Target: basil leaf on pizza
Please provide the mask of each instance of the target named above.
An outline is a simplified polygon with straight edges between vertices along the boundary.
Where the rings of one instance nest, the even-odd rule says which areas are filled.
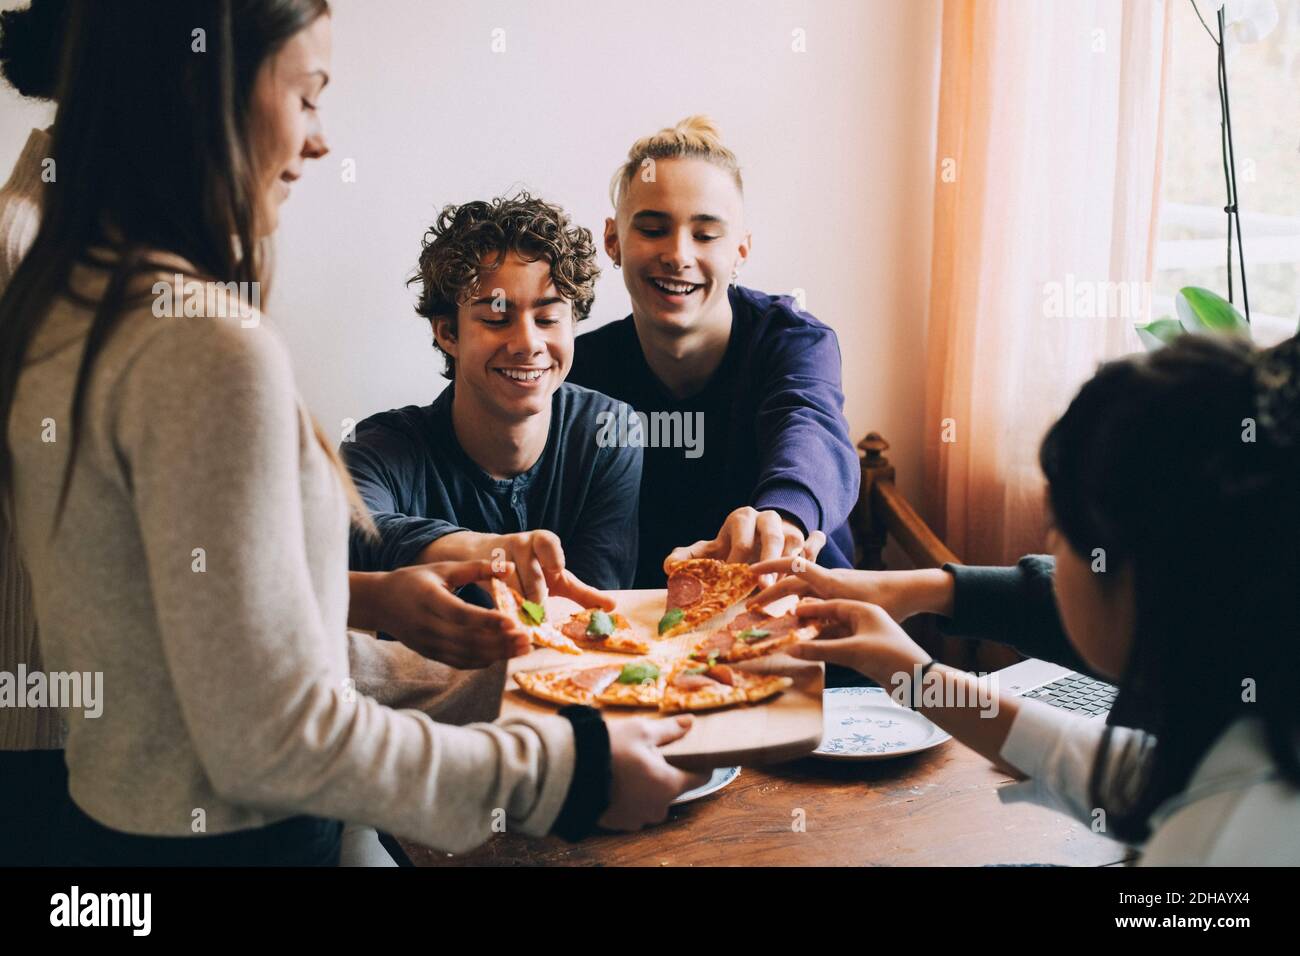
[[[771,631],[759,628],[746,628],[737,635],[738,639],[746,643],[755,643],[768,637],[771,635]]]
[[[615,631],[615,625],[613,619],[606,611],[600,609],[592,611],[586,629],[586,634],[594,636],[609,636]]]
[[[524,619],[526,623],[530,623],[534,625],[539,625],[545,621],[546,613],[544,607],[540,604],[525,599],[520,603],[521,615]]]
[[[657,680],[660,675],[660,670],[656,665],[646,662],[634,662],[624,666],[617,679],[619,683],[628,684],[637,684],[649,681]]]
[[[684,611],[680,608],[674,608],[667,611],[660,620],[658,624],[658,632],[661,636],[681,622],[684,616]]]

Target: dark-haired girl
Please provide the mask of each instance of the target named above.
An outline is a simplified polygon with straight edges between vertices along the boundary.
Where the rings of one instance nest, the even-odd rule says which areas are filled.
[[[1054,526],[1048,538],[1055,560],[1054,595],[1067,636],[1085,665],[1120,686],[1109,723],[1090,721],[1031,700],[1000,694],[995,708],[961,707],[956,702],[980,700],[973,675],[936,664],[894,622],[922,610],[947,614],[966,631],[1016,632],[1026,620],[1052,621],[1052,588],[1000,589],[997,576],[974,576],[957,588],[946,571],[879,573],[826,570],[804,562],[759,599],[790,593],[816,595],[800,603],[800,612],[852,633],[799,646],[799,656],[850,665],[890,688],[904,687],[912,705],[1007,771],[1030,779],[1021,794],[1063,810],[1113,837],[1141,846],[1144,865],[1300,864],[1300,341],[1259,352],[1240,342],[1186,336],[1157,354],[1107,363],[1082,389],[1043,441],[1040,455]],[[791,558],[755,565],[762,572],[790,570]]]
[[[287,350],[252,298],[266,304],[264,247],[293,184],[326,149],[318,112],[330,62],[330,20],[325,0],[122,0],[72,4],[70,49],[53,136],[59,188],[49,191],[38,236],[0,302],[0,405],[8,436],[0,446],[0,491],[29,569],[47,668],[101,677],[102,707],[71,706],[67,750],[71,811],[66,826],[82,864],[334,864],[339,860],[341,819],[363,823],[449,851],[472,848],[504,823],[514,832],[579,836],[598,824],[630,830],[665,817],[670,799],[699,781],[666,763],[656,746],[682,735],[690,721],[629,721],[606,727],[597,712],[581,707],[551,717],[449,726],[437,723],[383,679],[414,652],[347,632],[347,626],[372,627],[354,588],[349,606],[347,527],[369,520],[345,471],[298,396]],[[441,569],[449,584],[512,570],[469,562]],[[179,288],[202,315],[177,312]],[[503,618],[485,631],[485,640],[512,626]],[[367,678],[393,707],[365,694]]]

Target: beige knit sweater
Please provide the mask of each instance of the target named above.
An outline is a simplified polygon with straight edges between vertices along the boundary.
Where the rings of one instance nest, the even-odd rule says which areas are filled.
[[[50,153],[50,135],[34,128],[30,134],[8,181],[0,191],[0,295],[4,291],[19,263],[34,240],[39,227],[43,196],[42,163]],[[43,671],[35,616],[32,610],[29,582],[10,531],[0,513],[0,672],[17,676],[21,664],[29,672]],[[57,749],[63,746],[64,733],[60,711],[55,708],[0,707],[0,751],[12,750]]]
[[[69,398],[91,313],[62,299],[50,312],[32,344],[7,429],[15,460],[18,540],[28,564],[48,668],[103,673],[103,714],[95,719],[72,707],[66,754],[73,800],[104,825],[135,833],[189,835],[201,818],[208,834],[264,825],[298,812],[359,822],[450,851],[463,851],[488,838],[496,821],[513,832],[546,833],[561,809],[574,768],[573,733],[561,717],[447,726],[418,711],[390,709],[366,693],[382,691],[395,703],[421,702],[430,685],[418,678],[423,661],[404,648],[347,632],[347,514],[341,488],[296,391],[287,351],[264,316],[251,328],[237,318],[156,318],[148,302],[131,310],[99,356],[89,386],[77,462],[61,526],[51,525],[70,442]],[[103,289],[103,275],[78,267],[73,286],[93,298]]]

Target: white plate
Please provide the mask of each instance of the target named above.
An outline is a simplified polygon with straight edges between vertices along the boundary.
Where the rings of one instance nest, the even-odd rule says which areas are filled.
[[[725,768],[715,768],[710,779],[704,785],[684,793],[671,802],[673,806],[693,801],[709,795],[725,787],[739,776],[741,767],[727,767]]]
[[[833,760],[861,761],[890,759],[931,749],[949,740],[951,736],[920,714],[896,705],[880,687],[826,688],[823,692],[824,738],[812,756]]]

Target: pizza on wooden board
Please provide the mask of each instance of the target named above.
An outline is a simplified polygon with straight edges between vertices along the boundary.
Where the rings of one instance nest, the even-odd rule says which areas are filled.
[[[651,649],[650,643],[638,637],[628,620],[620,614],[599,609],[586,609],[576,613],[559,628],[561,634],[583,649],[642,655],[648,654]]]
[[[684,659],[677,663],[665,682],[660,709],[665,714],[693,711],[709,710],[741,703],[756,703],[780,693],[793,684],[792,677],[750,673],[727,665],[714,662],[700,662]]]
[[[661,637],[670,637],[696,629],[751,593],[759,583],[747,564],[727,563],[715,559],[693,558],[669,563],[668,569],[666,612],[659,622],[658,630]]]
[[[527,629],[534,645],[570,654],[581,654],[582,650],[574,641],[562,633],[546,620],[546,609],[540,604],[525,600],[519,593],[499,579],[493,578],[491,582],[491,591],[495,607],[513,619],[519,620]]]
[[[768,613],[759,605],[753,604],[725,625],[707,636],[692,651],[691,658],[700,661],[712,660],[730,662],[749,660],[775,653],[799,642],[814,639],[820,631],[820,625],[800,619],[792,612],[775,616]]]
[[[658,708],[663,694],[664,675],[658,663],[646,658],[623,663],[515,673],[514,680],[526,694],[552,703],[621,706]]]

